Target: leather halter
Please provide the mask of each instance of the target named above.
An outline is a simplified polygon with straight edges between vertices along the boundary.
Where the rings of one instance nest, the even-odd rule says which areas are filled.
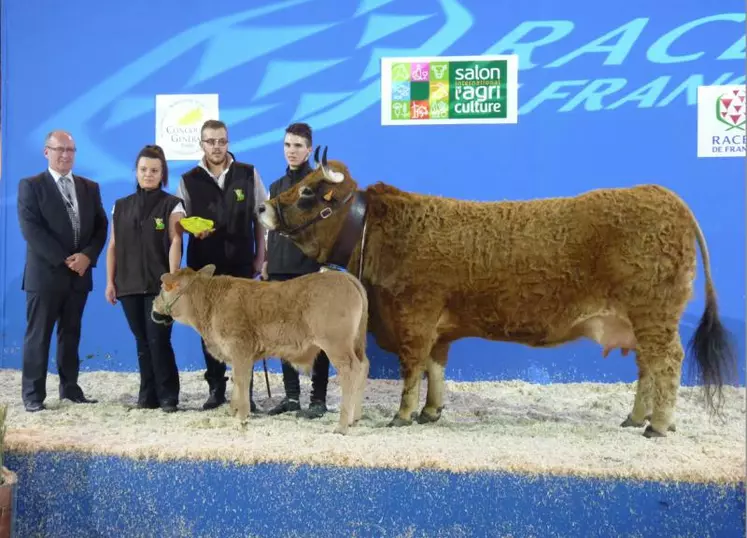
[[[279,235],[290,238],[290,237],[297,234],[308,227],[317,222],[325,219],[332,215],[334,211],[345,205],[350,199],[354,195],[354,191],[352,191],[346,195],[344,199],[339,202],[335,200],[331,202],[324,201],[325,205],[318,214],[311,219],[293,228],[284,230],[278,230]],[[278,220],[282,228],[286,228],[287,224],[285,221],[280,207],[276,210]]]
[[[330,200],[322,196],[317,200],[325,205],[316,216],[300,225],[285,231],[278,230],[279,234],[289,238],[317,222],[330,217],[334,212],[343,208],[353,198],[339,234],[324,265],[330,268],[347,270],[351,255],[356,244],[360,239],[361,245],[358,276],[360,280],[362,273],[363,257],[365,242],[365,229],[367,210],[367,197],[364,191],[351,190],[339,203],[334,197]],[[326,173],[327,161],[327,147],[325,147],[320,163],[319,156],[320,146],[317,146],[315,153],[315,161]],[[276,212],[282,229],[286,227],[280,206]]]
[[[325,202],[325,206],[312,218],[289,230],[277,231],[280,235],[290,238],[317,222],[328,218],[336,212],[344,209],[352,199],[347,211],[344,222],[327,259],[323,264],[334,267],[339,267],[347,269],[354,247],[362,237],[367,213],[367,203],[366,192],[354,190],[346,195],[342,200],[338,201]],[[282,215],[282,211],[278,210],[276,214],[282,228],[286,228],[286,224]]]

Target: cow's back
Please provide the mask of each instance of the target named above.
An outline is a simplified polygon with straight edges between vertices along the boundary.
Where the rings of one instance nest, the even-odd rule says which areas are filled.
[[[606,308],[626,308],[631,301],[645,304],[661,285],[687,288],[695,267],[695,237],[687,207],[671,192],[658,186],[595,190],[575,197],[484,203],[385,191],[371,197],[364,271],[373,292],[372,303],[390,311],[398,300],[411,302],[416,295],[425,294],[419,309],[438,311],[438,323],[454,337],[473,335],[489,336],[498,327],[509,333],[516,327],[516,334],[507,334],[507,339],[522,340],[524,331],[528,343],[539,343],[538,336],[567,318]],[[390,325],[389,333],[398,331]]]

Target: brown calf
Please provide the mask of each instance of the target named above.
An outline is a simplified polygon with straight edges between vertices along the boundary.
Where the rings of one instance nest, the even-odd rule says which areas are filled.
[[[339,423],[334,432],[344,434],[361,416],[363,394],[370,364],[365,351],[368,303],[365,289],[353,275],[337,271],[327,271],[305,275],[285,282],[264,282],[228,276],[213,276],[215,265],[207,265],[196,272],[189,268],[183,268],[174,273],[161,275],[161,291],[153,304],[153,312],[194,328],[205,341],[207,349],[216,359],[231,365],[234,376],[231,409],[243,423],[249,414],[248,389],[249,374],[255,361],[268,357],[283,358],[298,369],[309,371],[320,349],[326,352],[340,379],[342,398]]]
[[[262,224],[291,238],[309,256],[321,262],[343,265],[359,277],[368,290],[371,330],[382,349],[398,354],[404,380],[400,408],[391,425],[438,421],[443,405],[444,371],[451,342],[464,337],[478,337],[539,347],[555,346],[584,337],[599,342],[607,353],[612,347],[636,351],[639,376],[634,404],[622,426],[642,426],[649,420],[644,436],[663,436],[674,427],[674,412],[684,354],[678,324],[692,294],[696,263],[696,243],[700,245],[705,271],[706,307],[691,344],[710,405],[736,362],[728,337],[720,322],[705,239],[690,209],[675,193],[656,185],[596,190],[572,197],[483,203],[410,193],[379,183],[361,191],[344,163],[326,160],[326,149],[321,164],[298,184],[260,207]],[[416,414],[422,372],[428,373],[427,400],[421,412]]]

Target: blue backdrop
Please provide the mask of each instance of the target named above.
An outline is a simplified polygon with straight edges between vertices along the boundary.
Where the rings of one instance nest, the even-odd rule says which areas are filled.
[[[486,200],[572,195],[593,188],[656,182],[674,189],[692,206],[708,240],[721,312],[744,357],[745,278],[744,159],[696,158],[696,95],[698,85],[745,83],[745,16],[743,0],[656,2],[626,0],[609,3],[574,0],[522,2],[471,0],[290,0],[274,2],[167,0],[134,0],[114,6],[95,0],[68,2],[2,1],[2,182],[0,270],[2,367],[20,367],[26,303],[21,288],[24,244],[18,228],[15,201],[18,179],[44,169],[43,136],[54,127],[72,131],[79,149],[75,170],[100,182],[106,209],[134,188],[133,160],[140,147],[154,139],[154,95],[158,93],[220,93],[221,118],[229,124],[232,151],[241,159],[257,165],[267,184],[283,174],[282,135],[289,121],[308,121],[315,130],[315,142],[330,145],[330,156],[344,160],[362,185],[381,180],[405,189],[453,197]],[[515,125],[381,127],[379,115],[379,60],[380,56],[467,55],[516,52],[520,57],[519,123]],[[446,375],[454,380],[520,378],[538,382],[635,380],[634,359],[616,353],[604,361],[598,345],[582,342],[548,351],[469,339],[454,345]],[[120,307],[104,302],[105,258],[102,254],[84,319],[83,369],[137,370],[135,347]],[[173,336],[181,369],[204,368],[198,337],[190,330],[178,326]],[[702,271],[681,329],[687,339],[704,307]],[[395,359],[372,347],[373,376],[398,376]],[[172,162],[172,174],[179,174],[195,163]]]

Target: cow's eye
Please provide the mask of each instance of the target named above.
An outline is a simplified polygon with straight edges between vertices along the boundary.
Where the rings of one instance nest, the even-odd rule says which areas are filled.
[[[315,195],[314,191],[309,187],[307,186],[303,186],[300,190],[300,196],[303,198],[313,198]]]

